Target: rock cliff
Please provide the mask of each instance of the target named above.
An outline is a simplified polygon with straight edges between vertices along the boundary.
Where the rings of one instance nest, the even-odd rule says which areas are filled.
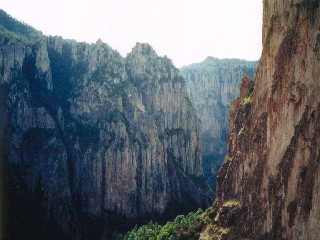
[[[281,0],[263,0],[263,50],[253,87],[249,79],[244,79],[241,86],[240,98],[233,102],[229,116],[229,131],[227,156],[217,178],[217,204],[221,207],[226,201],[235,200],[242,205],[244,212],[238,219],[242,236],[251,236],[263,234],[266,239],[320,239],[320,233],[320,175],[320,80],[320,16],[319,1]]]
[[[248,75],[253,79],[258,62],[233,59],[220,59],[209,57],[202,62],[186,66],[180,69],[183,76],[187,83],[189,97],[193,104],[201,121],[202,133],[203,165],[205,177],[212,188],[215,189],[216,177],[219,169],[226,154],[227,137],[228,127],[228,113],[230,108],[231,102],[239,96],[239,87],[243,76]]]
[[[115,216],[137,218],[156,213],[162,214],[169,210],[173,212],[207,206],[211,198],[207,194],[207,188],[202,179],[201,142],[199,121],[188,97],[185,83],[178,69],[174,67],[170,59],[159,57],[148,44],[137,44],[125,59],[100,40],[93,44],[79,43],[72,40],[65,40],[60,37],[45,37],[35,30],[17,22],[1,11],[1,17],[11,24],[2,24],[0,37],[1,143],[6,173],[6,185],[5,192],[8,193],[9,235],[16,237],[43,238],[86,237],[92,226],[96,235],[98,226],[113,220]],[[16,24],[27,31],[17,31],[9,27]],[[30,34],[37,37],[31,39]]]

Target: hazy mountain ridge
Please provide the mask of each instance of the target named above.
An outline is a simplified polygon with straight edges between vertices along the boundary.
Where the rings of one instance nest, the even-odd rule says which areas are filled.
[[[228,129],[228,113],[230,108],[231,102],[239,96],[239,90],[241,81],[244,75],[248,75],[253,79],[258,62],[235,59],[219,59],[212,57],[207,57],[203,62],[183,67],[180,70],[187,83],[189,97],[194,106],[197,113],[201,121],[203,160],[204,174],[211,186],[215,191],[216,177],[219,169],[226,154],[227,137]]]

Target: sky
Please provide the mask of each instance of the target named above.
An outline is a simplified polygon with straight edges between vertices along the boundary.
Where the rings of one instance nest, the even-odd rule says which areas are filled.
[[[236,58],[250,60],[259,60],[262,48],[262,0],[0,0],[0,7],[15,18],[28,24],[41,31],[46,35],[58,35],[68,39],[74,39],[82,42],[93,43],[100,39],[125,57],[137,43],[149,43],[160,56],[167,55],[177,67],[203,61],[208,56],[220,58]]]

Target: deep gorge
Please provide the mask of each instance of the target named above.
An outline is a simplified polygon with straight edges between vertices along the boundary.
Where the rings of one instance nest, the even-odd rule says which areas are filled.
[[[125,58],[100,40],[93,44],[44,35],[32,27],[18,21],[0,9],[0,102],[1,190],[2,236],[7,239],[210,239],[307,239],[316,240],[320,238],[320,180],[320,118],[319,45],[320,13],[318,0],[293,0],[287,1],[263,0],[263,50],[259,62],[208,57],[205,61],[178,69],[168,57],[160,57],[148,43],[138,43]]]

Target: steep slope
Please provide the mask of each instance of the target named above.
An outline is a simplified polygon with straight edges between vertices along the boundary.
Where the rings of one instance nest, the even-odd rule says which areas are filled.
[[[34,28],[23,23],[19,22],[11,17],[9,17],[7,13],[1,9],[0,10],[0,36],[2,40],[8,43],[9,42],[16,42],[18,41],[26,43],[33,43],[40,39],[42,37],[42,33]]]
[[[95,238],[93,234],[100,235],[99,228],[110,221],[117,220],[114,216],[137,218],[152,214],[162,214],[169,210],[173,213],[208,205],[210,199],[202,179],[200,134],[199,121],[188,98],[184,80],[168,58],[159,58],[148,44],[138,44],[125,59],[100,40],[93,44],[80,43],[58,37],[44,37],[34,43],[25,35],[28,41],[18,38],[13,41],[7,34],[0,39],[1,138],[2,154],[6,171],[6,193],[8,193],[9,234],[14,237],[43,238],[85,237]],[[7,32],[14,34],[10,29],[6,28]]]
[[[320,183],[319,179],[320,169],[320,83],[319,79],[320,73],[320,16],[319,1],[286,1],[264,0],[263,25],[264,46],[254,85],[254,90],[252,90],[250,81],[246,78],[242,84],[240,96],[233,104],[230,112],[228,146],[227,156],[219,173],[217,181],[217,203],[219,207],[229,200],[236,200],[243,206],[244,214],[238,217],[242,236],[264,234],[271,239],[320,239]]]
[[[231,102],[239,96],[239,87],[243,76],[247,75],[253,78],[258,62],[249,61],[234,59],[220,59],[209,57],[202,62],[186,66],[180,69],[183,77],[186,79],[189,97],[193,104],[201,121],[203,158],[203,165],[205,177],[213,189],[215,189],[216,177],[219,169],[226,154],[228,119],[228,113],[230,108]]]

